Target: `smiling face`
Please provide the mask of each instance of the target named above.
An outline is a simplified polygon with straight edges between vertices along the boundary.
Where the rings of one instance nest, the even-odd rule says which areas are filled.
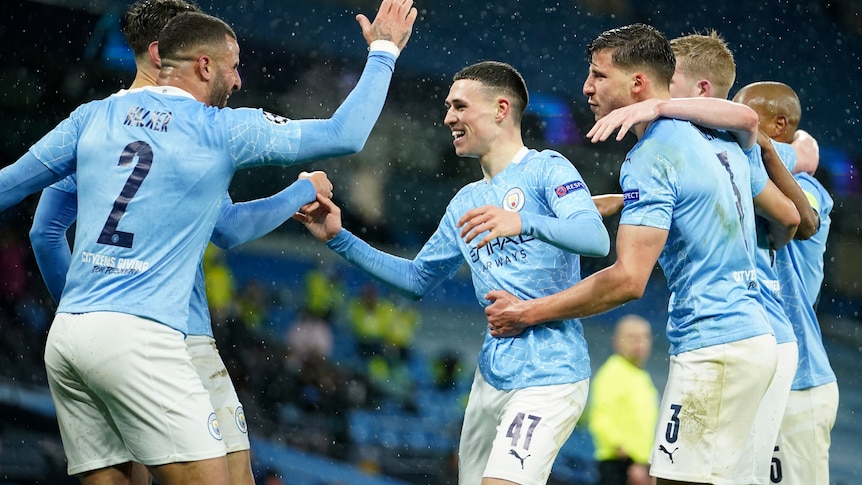
[[[446,99],[446,114],[443,122],[452,132],[456,154],[461,157],[479,158],[491,151],[498,112],[497,97],[493,96],[492,91],[480,82],[468,79],[462,79],[454,82]]]
[[[631,90],[634,80],[629,73],[615,65],[612,58],[613,52],[610,48],[594,52],[592,57],[588,76],[583,87],[583,94],[588,97],[589,105],[597,121],[615,109],[634,103]]]

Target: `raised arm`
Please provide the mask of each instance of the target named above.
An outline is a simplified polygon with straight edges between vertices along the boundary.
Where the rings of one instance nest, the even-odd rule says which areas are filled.
[[[756,213],[768,221],[769,238],[772,249],[779,249],[792,240],[799,224],[799,213],[791,200],[786,197],[771,180],[767,180],[765,187],[758,195],[753,198]]]
[[[71,263],[71,250],[66,235],[68,228],[75,222],[77,215],[77,194],[52,187],[44,188],[36,209],[29,235],[35,258],[43,279],[49,292],[55,303],[59,302],[65,283],[67,271]]]
[[[331,118],[323,120],[298,120],[302,132],[298,157],[304,160],[347,155],[361,151],[379,116],[385,101],[396,59],[409,38],[417,15],[412,0],[383,0],[373,23],[360,13],[357,18],[369,47],[368,61],[357,84]]]

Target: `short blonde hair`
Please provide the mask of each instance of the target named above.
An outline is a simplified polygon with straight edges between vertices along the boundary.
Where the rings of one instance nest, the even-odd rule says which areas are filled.
[[[676,58],[677,70],[689,78],[706,79],[713,85],[715,97],[727,98],[736,78],[736,67],[733,55],[725,41],[714,29],[706,35],[700,34],[691,34],[671,40],[670,44]]]

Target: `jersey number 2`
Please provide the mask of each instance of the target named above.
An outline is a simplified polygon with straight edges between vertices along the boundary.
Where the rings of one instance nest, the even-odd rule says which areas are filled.
[[[122,189],[120,194],[115,201],[111,212],[102,230],[97,243],[127,248],[133,247],[134,234],[117,230],[119,222],[125,212],[130,201],[134,197],[151,168],[153,153],[150,145],[142,141],[135,141],[126,146],[119,160],[119,166],[129,166],[137,157],[137,163]]]

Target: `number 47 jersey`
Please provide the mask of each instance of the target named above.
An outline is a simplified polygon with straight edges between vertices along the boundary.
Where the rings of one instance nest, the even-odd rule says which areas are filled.
[[[168,87],[152,87],[118,93],[106,99],[84,104],[31,148],[31,153],[55,173],[64,176],[74,173],[77,178],[78,216],[72,259],[58,310],[64,313],[107,311],[126,313],[158,321],[186,334],[188,307],[195,271],[214,226],[223,197],[237,168],[266,164],[290,165],[295,162],[300,130],[288,120],[267,114],[259,109],[221,109],[205,106],[180,89]]]

